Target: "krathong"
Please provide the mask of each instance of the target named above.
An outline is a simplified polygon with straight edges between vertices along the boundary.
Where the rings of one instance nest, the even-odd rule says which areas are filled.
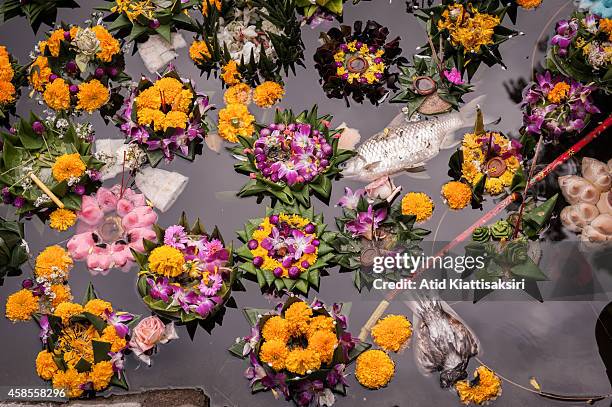
[[[55,24],[57,17],[58,8],[78,8],[79,4],[74,0],[49,0],[39,1],[5,0],[0,6],[0,20],[4,22],[16,17],[25,17],[35,34],[43,23],[51,28]]]
[[[76,217],[73,212],[81,209],[82,196],[92,194],[100,186],[98,170],[104,165],[92,156],[90,141],[93,135],[88,125],[75,125],[70,121],[60,116],[52,116],[47,119],[42,119],[31,113],[29,119],[21,118],[9,132],[0,134],[3,140],[0,184],[4,202],[13,205],[16,209],[16,214],[20,216],[37,215],[44,221],[50,219],[51,227],[63,231],[74,224]]]
[[[341,176],[339,165],[350,158],[354,153],[338,148],[338,131],[331,129],[329,124],[332,119],[330,115],[318,116],[317,106],[296,116],[291,110],[277,110],[274,122],[266,126],[259,126],[258,138],[239,136],[240,146],[232,149],[235,156],[244,157],[244,161],[235,164],[236,171],[250,176],[251,180],[238,192],[238,196],[271,196],[273,203],[277,200],[284,204],[292,205],[298,203],[306,207],[311,206],[310,198],[313,194],[323,201],[328,203],[333,181]]]
[[[319,73],[323,89],[329,98],[345,99],[348,106],[350,97],[358,103],[362,103],[365,97],[373,104],[377,105],[385,99],[391,90],[397,90],[398,73],[392,71],[398,65],[406,63],[406,59],[400,56],[399,37],[387,42],[389,30],[375,21],[370,20],[365,23],[357,20],[352,27],[343,25],[339,28],[334,27],[321,36],[323,43],[317,50],[314,56],[315,66]]]
[[[550,41],[551,46],[547,56],[551,66],[565,76],[585,84],[593,83],[597,87],[609,94],[612,90],[612,82],[608,73],[612,67],[612,20],[608,18],[602,18],[595,14],[574,12],[569,19],[558,21],[555,28],[555,34]]]
[[[145,153],[149,164],[153,167],[157,166],[162,160],[171,161],[176,155],[193,162],[196,155],[202,153],[202,143],[208,131],[209,126],[206,120],[206,114],[211,107],[207,96],[200,94],[195,91],[191,81],[182,79],[172,66],[155,82],[143,77],[127,99],[117,118],[117,123],[126,138],[126,142],[136,144]]]
[[[296,6],[294,2],[279,0],[263,1],[259,0],[249,1],[242,0],[220,1],[202,0],[203,22],[198,30],[200,34],[191,46],[190,56],[199,69],[208,74],[222,70],[222,80],[229,87],[241,80],[253,87],[263,81],[272,81],[282,83],[282,78],[291,71],[295,74],[296,65],[303,65],[303,56],[304,46],[301,39],[300,25],[296,17]]]
[[[179,223],[164,229],[154,225],[157,237],[155,241],[144,240],[145,254],[132,251],[140,269],[137,286],[139,295],[151,310],[162,317],[173,320],[178,323],[197,326],[199,324],[203,326],[222,310],[231,296],[233,287],[239,287],[237,270],[233,265],[232,247],[225,244],[217,228],[211,233],[207,233],[199,219],[191,227],[184,213]]]
[[[271,391],[293,401],[298,406],[324,405],[331,406],[335,400],[334,394],[345,395],[347,385],[345,368],[371,346],[355,338],[347,331],[348,323],[347,307],[342,304],[335,304],[329,309],[320,301],[315,300],[311,305],[295,297],[291,297],[273,311],[245,309],[244,313],[251,327],[251,334],[243,338],[239,338],[229,350],[233,355],[244,359],[248,358],[250,366],[245,373],[245,377],[250,380],[252,392]]]
[[[110,118],[121,105],[122,99],[120,92],[122,84],[129,80],[129,76],[124,72],[125,63],[120,41],[111,35],[103,25],[79,26],[63,24],[58,28],[48,33],[45,40],[39,42],[32,56],[33,61],[29,69],[29,82],[32,89],[38,93],[45,104],[56,112],[77,113],[99,111],[104,118]]]
[[[21,94],[20,89],[25,83],[25,68],[18,64],[17,60],[9,53],[5,46],[0,46],[0,123],[8,125],[9,115],[15,115],[15,105]]]
[[[196,31],[196,22],[189,16],[188,11],[196,6],[197,0],[121,0],[106,0],[105,5],[96,8],[107,13],[104,20],[110,23],[109,29],[119,37],[126,38],[128,43],[134,42],[136,45],[145,41],[151,36],[158,35],[168,42],[172,42],[171,36],[179,30]]]
[[[274,209],[267,208],[265,218],[250,219],[237,236],[245,244],[236,252],[242,263],[239,268],[246,272],[246,276],[256,280],[262,290],[274,292],[279,295],[286,291],[307,294],[311,286],[318,289],[321,275],[326,275],[326,268],[330,267],[335,255],[331,244],[336,237],[335,233],[328,231],[322,215],[315,215],[313,208],[306,209],[300,206],[290,206],[277,205]]]
[[[105,390],[111,385],[127,390],[128,386],[125,374],[125,353],[130,337],[130,325],[135,319],[134,315],[116,310],[111,303],[98,298],[91,283],[82,304],[66,301],[58,305],[53,313],[42,314],[37,319],[41,329],[40,337],[44,348],[36,357],[36,371],[43,380],[48,381],[54,389],[65,390],[64,397],[76,398],[94,395]]]
[[[136,192],[130,188],[123,188],[118,184],[110,188],[101,188],[93,195],[83,197],[81,208],[77,213],[77,219],[76,234],[67,242],[67,247],[74,260],[86,260],[87,267],[94,275],[100,273],[105,276],[112,268],[120,268],[127,273],[134,261],[131,249],[140,252],[144,252],[143,239],[153,240],[156,236],[153,227],[157,220],[157,214],[147,203],[144,195]]]
[[[375,274],[371,269],[376,256],[393,255],[397,253],[419,250],[418,243],[431,232],[421,228],[414,228],[417,216],[403,214],[401,201],[393,205],[387,200],[373,199],[366,196],[365,191],[361,190],[353,191],[346,187],[346,193],[339,203],[343,210],[342,216],[336,218],[336,224],[340,232],[332,244],[337,254],[335,260],[341,267],[340,272],[346,272],[350,271],[354,273],[354,285],[360,292],[364,287],[371,290],[374,279],[382,277],[392,280],[399,277],[399,271],[390,269],[384,274]]]

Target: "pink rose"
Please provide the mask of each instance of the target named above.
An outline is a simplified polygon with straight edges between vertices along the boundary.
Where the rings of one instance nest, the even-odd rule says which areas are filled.
[[[131,342],[138,347],[141,352],[145,352],[153,348],[164,337],[165,329],[164,323],[156,316],[150,316],[141,320],[132,331],[132,337]]]
[[[399,191],[395,186],[392,180],[388,177],[383,177],[376,180],[369,184],[365,188],[366,192],[369,198],[373,199],[377,198],[385,200],[386,199],[390,201],[394,198]]]
[[[156,234],[152,229],[148,228],[134,228],[129,233],[129,242],[130,240],[129,246],[133,249],[139,252],[144,252],[145,250],[143,244],[143,239],[151,240],[155,240]]]
[[[71,256],[76,260],[82,260],[86,258],[89,253],[90,249],[95,246],[95,242],[93,241],[92,234],[88,232],[75,235],[69,240],[67,244],[67,248]]]
[[[133,257],[130,248],[127,244],[117,243],[113,243],[110,249],[112,256],[114,266],[122,267],[126,265],[128,262],[133,260]]]
[[[122,220],[122,225],[126,231],[130,231],[136,228],[143,227],[148,227],[153,225],[157,220],[157,215],[151,207],[145,206],[137,207],[132,211],[125,216]]]
[[[130,201],[124,198],[122,198],[117,202],[117,206],[116,210],[118,215],[122,217],[126,215],[134,209],[134,204]]]
[[[112,255],[110,251],[110,247],[103,248],[94,246],[93,251],[87,258],[87,266],[90,270],[95,271],[99,271],[105,274],[111,268],[113,261]]]
[[[118,199],[116,195],[110,190],[106,188],[100,187],[96,194],[96,199],[100,207],[105,213],[113,211],[116,208]]]
[[[81,210],[78,213],[79,218],[84,222],[89,225],[96,225],[103,219],[104,215],[96,200],[90,196],[85,195],[82,198]]]
[[[145,206],[146,204],[146,199],[144,195],[136,192],[134,190],[130,189],[126,189],[123,194],[122,198],[127,200],[131,202],[135,206]]]

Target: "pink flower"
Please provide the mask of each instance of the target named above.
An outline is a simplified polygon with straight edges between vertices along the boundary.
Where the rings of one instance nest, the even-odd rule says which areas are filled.
[[[138,347],[141,352],[145,352],[153,348],[156,344],[160,342],[164,336],[165,326],[163,322],[156,316],[150,316],[141,320],[132,331],[132,337],[130,345],[134,345]]]
[[[117,203],[116,210],[118,215],[122,217],[126,215],[134,209],[134,203],[124,198],[121,198]]]
[[[110,252],[110,247],[101,248],[101,247],[93,246],[93,250],[87,258],[87,266],[90,270],[99,271],[103,273],[101,274],[106,274],[111,267],[113,262],[112,256]]]
[[[118,199],[116,195],[110,190],[106,188],[100,187],[96,194],[96,199],[101,209],[106,213],[112,211],[116,209]]]
[[[129,242],[130,240],[129,246],[133,249],[139,252],[144,252],[145,250],[143,244],[143,239],[151,240],[155,240],[157,234],[152,229],[148,228],[134,228],[129,233]]]
[[[147,206],[138,207],[128,214],[122,219],[122,225],[126,231],[130,231],[136,228],[143,227],[147,227],[153,225],[157,220],[157,215],[152,208]]]
[[[394,184],[392,180],[388,177],[383,177],[378,179],[367,185],[366,185],[365,189],[367,194],[370,199],[375,199],[377,198],[385,200],[392,200],[396,196],[399,190]]]
[[[84,222],[89,225],[96,225],[104,218],[104,214],[97,202],[95,198],[85,195],[82,199],[81,209],[78,214],[80,220]]]
[[[461,85],[464,84],[461,73],[458,71],[456,67],[453,67],[450,71],[446,70],[443,71],[443,74],[446,79],[453,84],[457,85]]]
[[[144,195],[144,194],[137,193],[133,190],[128,188],[128,189],[124,190],[122,198],[127,200],[131,202],[135,206],[145,206],[146,204],[146,199]]]
[[[67,244],[67,248],[71,256],[76,260],[82,260],[86,258],[89,254],[90,249],[95,245],[95,243],[90,232],[85,233],[77,234],[70,239]]]
[[[129,245],[121,243],[114,243],[110,248],[112,255],[113,262],[113,266],[121,267],[125,266],[128,262],[133,260],[133,257]]]

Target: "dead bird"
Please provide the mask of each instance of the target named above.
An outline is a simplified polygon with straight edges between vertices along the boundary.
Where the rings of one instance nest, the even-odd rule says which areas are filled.
[[[424,171],[424,164],[437,155],[441,149],[454,147],[461,139],[453,134],[456,130],[473,125],[476,115],[478,104],[483,101],[484,96],[480,96],[463,106],[460,110],[416,121],[408,121],[406,116],[403,112],[395,118],[383,131],[376,134],[361,144],[356,150],[357,155],[346,162],[342,167],[342,175],[347,178],[370,182],[385,176],[393,176],[403,171],[418,172]]]
[[[420,298],[415,301],[406,302],[406,304],[414,313],[415,338],[414,351],[417,364],[424,374],[440,373],[440,387],[445,388],[450,387],[459,380],[464,380],[467,376],[466,369],[470,359],[479,353],[479,343],[476,337],[450,306],[443,301],[426,298]]]

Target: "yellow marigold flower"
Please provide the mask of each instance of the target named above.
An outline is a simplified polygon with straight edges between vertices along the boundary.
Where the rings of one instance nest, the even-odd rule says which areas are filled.
[[[532,9],[536,8],[540,6],[542,2],[542,0],[517,0],[517,4],[521,7],[525,9]]]
[[[502,181],[498,178],[492,178],[488,177],[485,182],[485,190],[492,195],[497,195],[503,192],[504,190],[504,185]]]
[[[66,274],[66,278],[68,277],[68,273],[73,264],[73,260],[65,249],[57,245],[53,245],[44,249],[36,258],[34,271],[36,276],[48,278],[52,274],[62,272]]]
[[[393,377],[395,372],[395,367],[394,363],[386,353],[381,350],[367,350],[360,355],[356,361],[355,374],[356,378],[361,385],[370,389],[378,389],[387,385]]]
[[[83,162],[79,153],[75,153],[71,154],[65,154],[57,158],[52,167],[52,175],[56,181],[60,182],[74,178],[80,178],[85,172],[87,168],[84,162]]]
[[[22,289],[8,296],[6,303],[6,310],[5,314],[8,319],[12,321],[25,321],[30,320],[32,316],[39,308],[38,300],[30,290]]]
[[[611,40],[612,42],[612,19],[608,18],[603,18],[599,20],[599,29],[603,32],[607,34],[608,34],[610,42]]]
[[[312,350],[318,354],[321,361],[321,363],[330,364],[333,358],[334,352],[338,344],[338,340],[335,334],[330,331],[326,330],[319,330],[310,336],[308,340],[308,349]]]
[[[48,82],[48,79],[52,72],[48,64],[48,59],[43,56],[38,56],[31,65],[30,70],[29,82],[36,91],[42,92],[44,88]]]
[[[375,343],[381,348],[386,351],[390,351],[397,352],[402,349],[410,338],[412,334],[411,324],[405,316],[401,315],[389,315],[378,321],[371,331],[371,335]]]
[[[89,114],[102,107],[108,102],[110,95],[108,88],[96,79],[92,79],[91,81],[83,83],[79,85],[79,91],[77,95],[78,100],[77,109],[86,110]]]
[[[112,36],[105,27],[100,25],[95,25],[97,26],[92,27],[92,31],[95,33],[97,38],[100,43],[100,51],[96,55],[99,59],[105,62],[110,62],[114,56],[120,52],[120,46],[119,41]]]
[[[141,110],[146,108],[155,110],[159,110],[161,106],[161,92],[156,86],[152,86],[148,88],[141,91],[135,99],[137,109]]]
[[[230,142],[234,143],[238,142],[238,135],[245,137],[250,137],[254,131],[254,116],[250,114],[247,107],[242,104],[228,104],[227,106],[219,111],[219,117],[218,130],[220,136]]]
[[[109,361],[102,361],[93,365],[89,374],[89,379],[92,383],[93,387],[95,391],[101,391],[108,387],[110,381],[114,373],[112,363]]]
[[[65,302],[58,304],[54,312],[54,315],[61,318],[64,325],[68,324],[72,316],[82,313],[84,310],[80,304],[71,302]]]
[[[493,400],[500,396],[502,391],[501,381],[494,372],[484,366],[479,366],[474,373],[474,377],[478,379],[473,383],[467,380],[459,381],[455,384],[455,387],[462,403],[467,404],[472,403],[480,405]]]
[[[209,4],[214,6],[219,11],[221,10],[222,0],[203,0],[202,3],[202,14],[207,17],[208,13]]]
[[[84,311],[100,317],[105,317],[105,311],[113,312],[112,304],[110,302],[99,299],[92,299],[85,304]]]
[[[315,333],[319,331],[327,331],[335,333],[336,326],[334,318],[323,315],[318,315],[312,318],[311,318],[309,323],[308,330],[308,336],[310,337]]]
[[[161,94],[162,99],[162,103],[169,105],[173,104],[176,97],[180,94],[183,89],[183,83],[175,78],[169,77],[164,77],[155,82],[155,86]]]
[[[558,82],[550,91],[547,96],[548,101],[556,104],[560,103],[566,99],[568,95],[570,89],[570,85],[565,82]]]
[[[308,374],[320,368],[321,364],[321,360],[318,354],[314,351],[310,349],[305,349],[297,348],[290,351],[286,361],[286,369],[291,372],[300,375]]]
[[[58,208],[50,214],[50,227],[56,230],[60,231],[64,231],[71,227],[75,224],[77,216],[74,212],[68,209],[62,208]]]
[[[103,341],[111,343],[111,352],[118,352],[122,350],[127,346],[127,342],[125,338],[121,338],[117,333],[115,327],[109,324],[103,331],[103,333],[100,339]]]
[[[72,296],[71,291],[69,286],[64,284],[55,284],[51,286],[51,291],[55,294],[51,304],[54,309],[61,303],[66,302],[72,301],[73,297]]]
[[[416,222],[422,222],[428,220],[431,216],[433,212],[434,206],[433,202],[429,196],[424,193],[418,192],[409,192],[402,198],[401,205],[402,215],[412,215],[416,216]]]
[[[508,187],[512,185],[512,181],[514,177],[514,174],[510,171],[505,171],[499,178],[499,179],[505,187]]]
[[[237,64],[234,60],[230,60],[222,69],[222,73],[221,77],[225,84],[231,86],[239,83],[241,78],[241,74],[239,73]]]
[[[268,340],[263,343],[260,349],[260,353],[259,354],[261,361],[267,364],[275,370],[278,371],[284,369],[285,367],[286,360],[289,354],[289,350],[284,341],[277,339],[271,339],[273,340]]]
[[[196,63],[203,63],[210,59],[211,55],[207,45],[205,41],[202,40],[200,41],[195,40],[191,45],[189,51],[189,55],[192,60]]]
[[[52,56],[56,57],[59,56],[60,46],[60,42],[64,40],[64,29],[60,29],[54,30],[46,41],[46,48],[48,49]],[[41,51],[42,53],[42,48]]]
[[[15,101],[15,87],[11,82],[7,81],[0,81],[0,104],[5,105],[9,104]]]
[[[83,390],[81,389],[81,385],[87,382],[87,373],[79,373],[75,368],[70,368],[65,371],[58,370],[53,377],[52,384],[54,389],[64,389],[69,398],[75,398],[79,397],[83,394]]]
[[[470,187],[466,184],[462,182],[456,181],[451,181],[443,185],[441,193],[444,199],[448,206],[452,209],[462,209],[466,207],[471,201],[472,195],[472,191]]]
[[[194,97],[193,93],[188,89],[183,89],[173,103],[172,108],[173,111],[183,112],[184,113],[188,113],[190,109],[193,97]]]
[[[256,105],[263,108],[267,108],[272,106],[282,99],[284,95],[285,91],[281,85],[275,82],[271,81],[266,81],[261,84],[254,89],[253,94],[253,98]]]
[[[288,322],[280,316],[273,316],[267,320],[262,329],[262,335],[265,340],[270,340],[277,339],[285,343],[289,338]]]
[[[167,245],[163,245],[154,249],[149,256],[148,260],[149,264],[149,268],[151,272],[157,274],[169,277],[177,277],[183,273],[183,266],[185,263],[184,255],[177,249]]]
[[[307,331],[310,318],[311,318],[313,313],[311,308],[303,301],[297,301],[290,306],[285,310],[284,319],[288,322],[290,334],[303,334]]]
[[[494,28],[498,26],[500,22],[500,18],[496,16],[476,11],[472,15],[465,10],[462,4],[453,4],[448,6],[442,14],[442,18],[438,22],[438,29],[447,29],[450,35],[451,43],[456,46],[464,46],[464,52],[479,51],[481,46],[493,43]]]
[[[45,350],[44,351],[39,352],[36,358],[36,370],[38,375],[44,380],[51,380],[56,372],[59,370],[53,358],[52,354]]]
[[[242,83],[229,87],[224,94],[224,100],[226,104],[242,104],[247,105],[251,102],[252,90],[249,85]]]
[[[4,81],[9,82],[14,78],[14,71],[10,62],[7,57],[6,61],[5,59],[0,62],[0,81]]]
[[[166,114],[163,126],[164,131],[170,128],[178,128],[185,129],[187,125],[188,120],[188,116],[184,113],[179,111],[171,111]]]
[[[147,108],[142,108],[137,111],[137,120],[140,125],[153,125],[156,130],[162,129],[165,119],[166,115],[160,110]]]
[[[64,110],[68,110],[71,106],[69,85],[62,78],[58,78],[51,83],[47,85],[43,94],[43,98],[46,104],[52,109],[59,111]]]

